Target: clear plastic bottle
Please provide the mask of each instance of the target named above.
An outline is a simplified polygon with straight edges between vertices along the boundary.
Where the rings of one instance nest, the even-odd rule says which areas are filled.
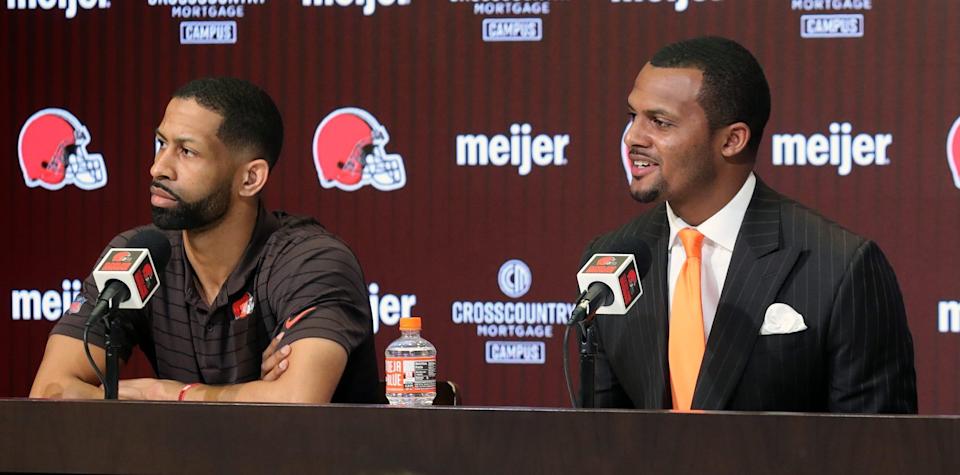
[[[431,405],[436,395],[436,348],[429,342],[420,336],[422,318],[416,317],[400,319],[401,337],[390,344],[385,352],[386,396],[391,405],[408,406],[420,406]]]

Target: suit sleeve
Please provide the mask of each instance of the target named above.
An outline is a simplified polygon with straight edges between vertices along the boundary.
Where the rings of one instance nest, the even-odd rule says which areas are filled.
[[[607,354],[604,349],[601,325],[594,324],[597,345],[598,345],[594,371],[594,405],[598,408],[633,408],[634,406],[622,387],[611,365]],[[583,266],[593,254],[593,250],[597,240],[595,239],[586,248],[578,268]],[[577,329],[578,341],[582,341],[583,335],[579,325]],[[582,389],[578,394],[582,394]]]
[[[916,381],[912,338],[908,326],[902,296],[893,270],[877,245],[871,241],[866,241],[857,250],[842,280],[831,314],[829,333],[829,408],[831,412],[872,413],[917,413]]]

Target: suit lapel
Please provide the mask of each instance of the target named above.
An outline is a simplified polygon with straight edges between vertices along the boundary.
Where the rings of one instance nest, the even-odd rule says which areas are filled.
[[[665,205],[661,204],[656,210],[650,225],[645,228],[644,240],[651,245],[651,267],[642,280],[645,295],[655,298],[641,298],[642,305],[637,305],[632,314],[630,324],[634,335],[640,335],[651,339],[640,345],[641,357],[638,361],[643,361],[645,378],[643,383],[645,407],[652,408],[663,408],[669,399],[669,388],[667,384],[668,366],[667,356],[668,292],[666,269],[668,253],[669,226],[667,222]]]
[[[772,304],[783,282],[797,260],[799,249],[781,247],[780,224],[780,197],[758,180],[756,190],[745,215],[733,252],[711,332],[706,347],[692,406],[699,409],[724,409],[740,379],[757,338],[767,307]]]

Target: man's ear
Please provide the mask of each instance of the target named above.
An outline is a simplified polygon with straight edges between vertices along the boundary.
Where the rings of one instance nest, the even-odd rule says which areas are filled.
[[[241,197],[252,197],[257,195],[266,184],[269,174],[269,166],[265,159],[259,158],[246,163],[241,169],[242,179],[240,184],[239,193]]]
[[[719,130],[720,149],[722,156],[726,159],[730,159],[737,156],[746,149],[751,136],[751,132],[749,126],[743,122],[735,122]]]

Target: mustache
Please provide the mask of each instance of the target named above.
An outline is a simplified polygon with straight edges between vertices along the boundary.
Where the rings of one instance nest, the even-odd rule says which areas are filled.
[[[631,146],[629,149],[629,155],[639,156],[653,160],[659,162],[658,158],[645,151],[646,150],[642,148],[637,146]]]
[[[153,187],[160,188],[170,195],[176,200],[183,203],[183,199],[175,192],[165,185],[157,181],[153,181],[150,186]]]

